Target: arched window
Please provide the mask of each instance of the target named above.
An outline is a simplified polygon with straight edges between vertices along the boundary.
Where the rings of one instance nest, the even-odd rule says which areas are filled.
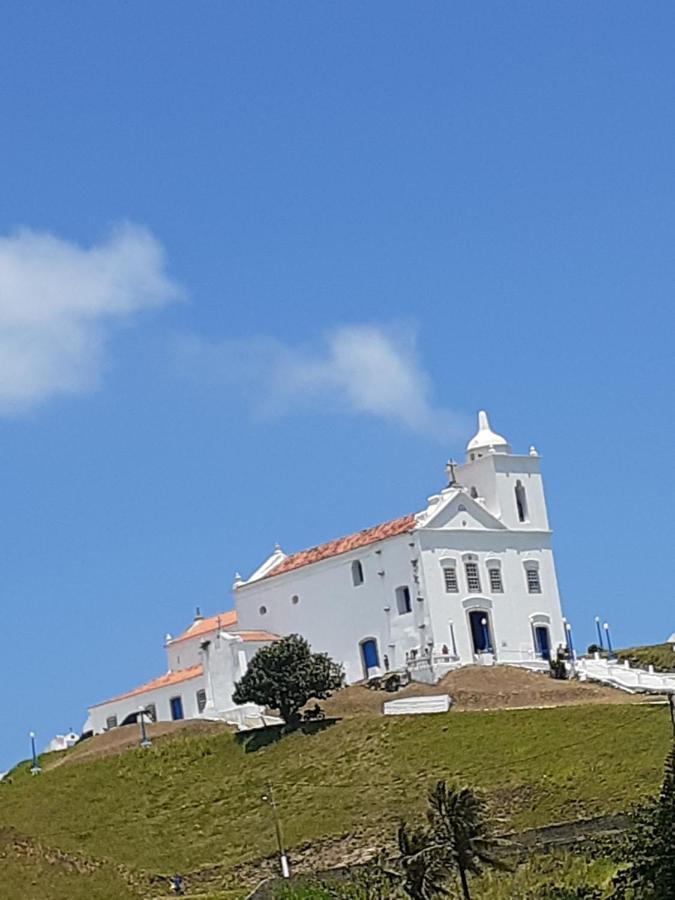
[[[491,592],[495,593],[499,593],[503,592],[503,585],[501,567],[499,560],[489,560],[487,563],[487,567]]]
[[[526,493],[524,488],[520,480],[518,480],[515,487],[515,495],[518,518],[519,522],[526,522],[528,515]]]
[[[356,586],[363,584],[364,580],[364,576],[362,564],[359,560],[354,560],[351,565],[351,572],[353,585]]]
[[[477,499],[479,495],[478,494],[477,488],[473,485],[470,489],[470,495],[473,499]]]
[[[524,564],[526,572],[526,579],[528,592],[532,594],[537,593],[541,593],[541,584],[539,570],[539,564],[535,561],[526,561]]]
[[[479,570],[477,558],[469,554],[464,560],[464,565],[467,584],[467,588],[470,593],[481,593],[481,586]]]
[[[410,593],[408,586],[398,586],[395,591],[397,610],[400,615],[406,614],[412,612],[412,605]]]
[[[457,572],[454,565],[445,565],[443,568],[445,591],[449,593],[455,593],[459,590],[458,585]]]

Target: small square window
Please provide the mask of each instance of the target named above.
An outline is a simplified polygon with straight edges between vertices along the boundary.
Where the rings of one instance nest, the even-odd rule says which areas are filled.
[[[111,716],[107,717],[106,722],[106,730],[110,730],[117,727],[118,722],[116,714]]]

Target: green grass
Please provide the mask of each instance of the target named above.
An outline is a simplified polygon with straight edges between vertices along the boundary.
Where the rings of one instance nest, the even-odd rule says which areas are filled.
[[[583,853],[556,850],[546,853],[535,853],[519,860],[509,860],[512,871],[485,870],[480,877],[469,877],[472,896],[480,900],[546,900],[550,885],[574,889],[585,885],[605,892],[610,886],[617,869],[616,863],[589,850]],[[274,900],[368,900],[377,894],[370,889],[362,872],[355,870],[351,878],[335,880],[316,878],[307,878],[288,885],[279,884],[273,895]],[[455,880],[449,878],[446,887],[451,898],[461,898],[459,886]],[[396,896],[402,899],[405,895],[397,890]]]
[[[60,766],[32,778],[25,763],[14,772],[12,783],[0,786],[0,827],[9,826],[49,847],[123,865],[140,873],[190,872],[216,864],[225,871],[274,852],[274,834],[269,807],[260,800],[272,780],[289,848],[305,843],[350,834],[356,842],[386,841],[400,819],[422,817],[427,789],[435,779],[456,777],[486,790],[507,829],[519,829],[624,810],[657,790],[670,736],[669,715],[663,707],[616,705],[393,718],[361,718],[346,720],[313,735],[292,734],[255,752],[248,752],[230,733],[186,736],[180,740],[158,741],[148,750]],[[257,880],[253,867],[246,880]],[[60,897],[57,892],[34,896]]]
[[[655,671],[668,672],[675,672],[675,653],[670,643],[663,644],[642,646],[618,650],[616,655],[621,660],[627,660],[634,666],[645,668],[653,664]]]

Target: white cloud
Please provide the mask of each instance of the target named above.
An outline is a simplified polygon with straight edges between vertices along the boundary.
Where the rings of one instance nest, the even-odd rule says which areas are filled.
[[[160,306],[178,297],[181,292],[165,273],[165,257],[162,247],[148,230],[128,224],[117,228],[105,242],[86,248],[46,233],[23,229],[7,237],[0,237],[0,412],[5,414],[24,410],[56,394],[83,392],[97,385],[103,364],[106,338],[113,324],[127,322],[136,312]]]
[[[262,337],[211,344],[194,337],[181,342],[181,356],[185,368],[205,367],[219,380],[244,386],[247,400],[256,413],[268,417],[288,414],[300,407],[310,407],[324,412],[355,413],[377,417],[410,430],[442,439],[451,439],[466,430],[464,417],[445,407],[437,407],[432,401],[431,383],[417,356],[414,337],[404,331],[368,325],[357,325],[335,329],[326,335],[319,350],[285,344],[274,339]]]

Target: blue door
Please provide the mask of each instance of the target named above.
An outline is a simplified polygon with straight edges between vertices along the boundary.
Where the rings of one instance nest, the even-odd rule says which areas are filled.
[[[534,630],[535,632],[535,646],[537,655],[541,658],[548,660],[550,659],[550,644],[549,631],[546,626],[536,626]]]
[[[171,698],[170,702],[171,714],[173,720],[182,720],[184,717],[182,701],[182,698],[180,696]]]
[[[376,642],[374,639],[368,639],[362,643],[361,647],[364,666],[367,674],[370,669],[377,667],[379,667],[379,655]]]
[[[491,642],[489,623],[489,614],[483,610],[476,610],[469,613],[469,617],[474,653],[491,653],[493,650]]]

